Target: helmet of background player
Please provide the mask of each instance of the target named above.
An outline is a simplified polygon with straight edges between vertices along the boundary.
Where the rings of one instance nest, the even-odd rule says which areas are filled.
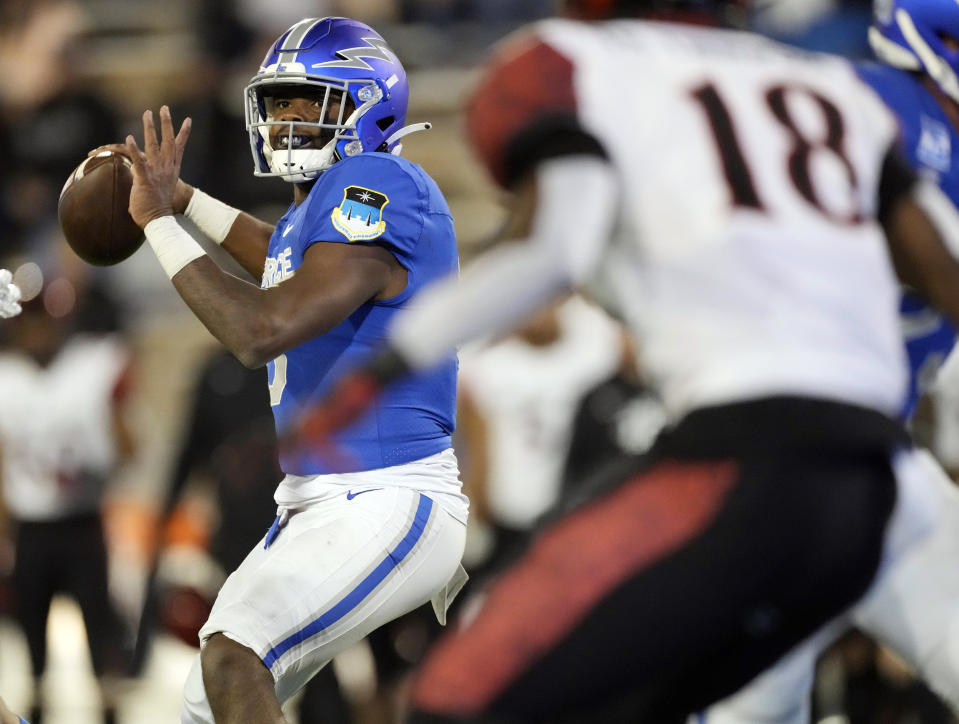
[[[869,42],[877,57],[883,62],[902,69],[927,73],[952,100],[959,101],[959,4],[955,0],[874,0],[873,24],[869,30]]]
[[[630,17],[653,14],[684,13],[701,13],[715,14],[722,10],[723,6],[739,4],[743,0],[564,0],[564,14],[569,17],[585,20],[600,20],[618,17]]]
[[[407,78],[401,63],[382,37],[368,25],[348,18],[329,17],[302,20],[284,32],[268,51],[258,71],[245,89],[246,124],[257,176],[277,176],[291,182],[314,180],[322,171],[343,158],[371,151],[394,151],[400,137],[390,138],[404,127],[409,94]],[[275,120],[273,113],[275,96],[295,94],[298,88],[322,104],[318,119]]]

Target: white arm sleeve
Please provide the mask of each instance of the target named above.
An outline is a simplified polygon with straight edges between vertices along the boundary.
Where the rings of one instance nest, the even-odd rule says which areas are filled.
[[[392,344],[415,370],[430,367],[468,339],[507,332],[557,294],[582,280],[594,269],[606,246],[618,208],[618,194],[613,168],[604,160],[595,156],[567,156],[543,162],[537,169],[537,204],[530,237],[523,241],[501,244],[475,260],[464,272],[460,279],[450,278],[436,284],[421,294],[406,313],[399,316],[391,331]]]

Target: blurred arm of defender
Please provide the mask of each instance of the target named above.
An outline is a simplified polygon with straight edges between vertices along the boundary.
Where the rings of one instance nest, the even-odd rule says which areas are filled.
[[[475,260],[457,280],[451,278],[428,289],[397,322],[391,333],[394,348],[411,368],[428,368],[465,341],[480,336],[500,334],[510,330],[536,310],[583,280],[594,270],[605,249],[617,213],[618,195],[613,168],[599,155],[558,156],[542,162],[516,186],[510,231],[523,241],[505,241]]]
[[[896,273],[902,282],[916,289],[930,304],[944,312],[954,324],[959,325],[959,212],[937,185],[925,180],[917,180],[902,158],[894,151],[887,159],[883,172],[883,179],[880,191],[880,208],[879,219],[883,227]]]

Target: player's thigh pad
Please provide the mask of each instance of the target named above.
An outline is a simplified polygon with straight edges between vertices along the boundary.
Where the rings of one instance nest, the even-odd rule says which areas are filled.
[[[892,561],[866,597],[853,611],[853,620],[858,626],[890,647],[920,673],[929,684],[955,706],[959,708],[959,562],[959,491],[928,451],[919,450],[914,453],[915,467],[909,483],[920,492],[933,495],[939,516],[930,535]]]
[[[447,513],[428,496],[407,488],[385,487],[349,497],[346,493],[293,512],[286,525],[267,549],[261,541],[225,583],[200,634],[202,641],[218,631],[255,651],[273,675],[281,703],[298,690],[333,657],[377,627],[430,600],[456,572],[464,548],[465,526]]]

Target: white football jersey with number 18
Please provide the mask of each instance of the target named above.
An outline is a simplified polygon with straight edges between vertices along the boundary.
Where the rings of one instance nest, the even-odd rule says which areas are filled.
[[[632,21],[588,25],[553,19],[504,47],[492,73],[511,73],[527,92],[523,106],[478,134],[477,147],[494,174],[510,143],[515,144],[527,113],[527,132],[543,119],[568,116],[601,143],[617,171],[620,187],[619,231],[606,267],[616,286],[617,303],[641,339],[645,369],[654,377],[671,412],[677,416],[690,408],[770,394],[811,395],[876,407],[894,415],[902,402],[906,372],[896,312],[899,292],[876,217],[881,170],[898,132],[893,117],[844,59],[803,53],[760,38],[730,31]]]

